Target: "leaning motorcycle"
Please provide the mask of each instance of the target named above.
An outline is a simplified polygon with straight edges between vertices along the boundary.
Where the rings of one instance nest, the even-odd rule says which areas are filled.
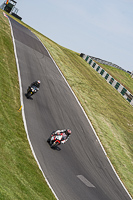
[[[29,87],[27,90],[27,95],[26,93],[27,98],[29,98],[39,90],[36,86],[31,86],[33,87]]]
[[[62,136],[61,135],[57,135],[51,134],[51,135],[48,139],[47,141],[50,145],[51,148],[55,148],[59,146],[57,145],[61,145],[59,144],[63,143],[62,140]]]

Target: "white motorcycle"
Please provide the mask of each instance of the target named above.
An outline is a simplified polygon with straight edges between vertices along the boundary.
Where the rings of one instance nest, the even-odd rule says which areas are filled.
[[[62,143],[63,145],[64,141],[62,141],[63,137],[62,135],[58,135],[53,133],[55,132],[51,133],[51,135],[48,139],[47,141],[50,145],[51,148],[55,148]]]

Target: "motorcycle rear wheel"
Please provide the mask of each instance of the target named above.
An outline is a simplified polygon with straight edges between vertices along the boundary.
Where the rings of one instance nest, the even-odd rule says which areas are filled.
[[[30,91],[26,93],[28,94],[26,95],[27,97],[28,98],[33,95],[32,94]]]

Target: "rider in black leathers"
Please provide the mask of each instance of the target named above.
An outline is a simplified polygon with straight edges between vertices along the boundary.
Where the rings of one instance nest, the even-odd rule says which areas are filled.
[[[31,87],[36,86],[38,92],[40,85],[40,80],[39,80],[37,81],[36,81],[32,83],[31,84],[28,88],[27,91],[28,93],[31,89]]]
[[[37,81],[36,81],[32,83],[31,83],[30,87],[35,86],[39,89],[40,85],[40,80],[39,80]]]

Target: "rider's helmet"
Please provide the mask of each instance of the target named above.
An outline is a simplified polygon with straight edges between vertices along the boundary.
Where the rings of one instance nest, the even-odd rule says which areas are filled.
[[[40,80],[38,80],[37,83],[40,84]]]
[[[70,129],[66,129],[66,134],[69,135],[71,134],[71,130]]]

